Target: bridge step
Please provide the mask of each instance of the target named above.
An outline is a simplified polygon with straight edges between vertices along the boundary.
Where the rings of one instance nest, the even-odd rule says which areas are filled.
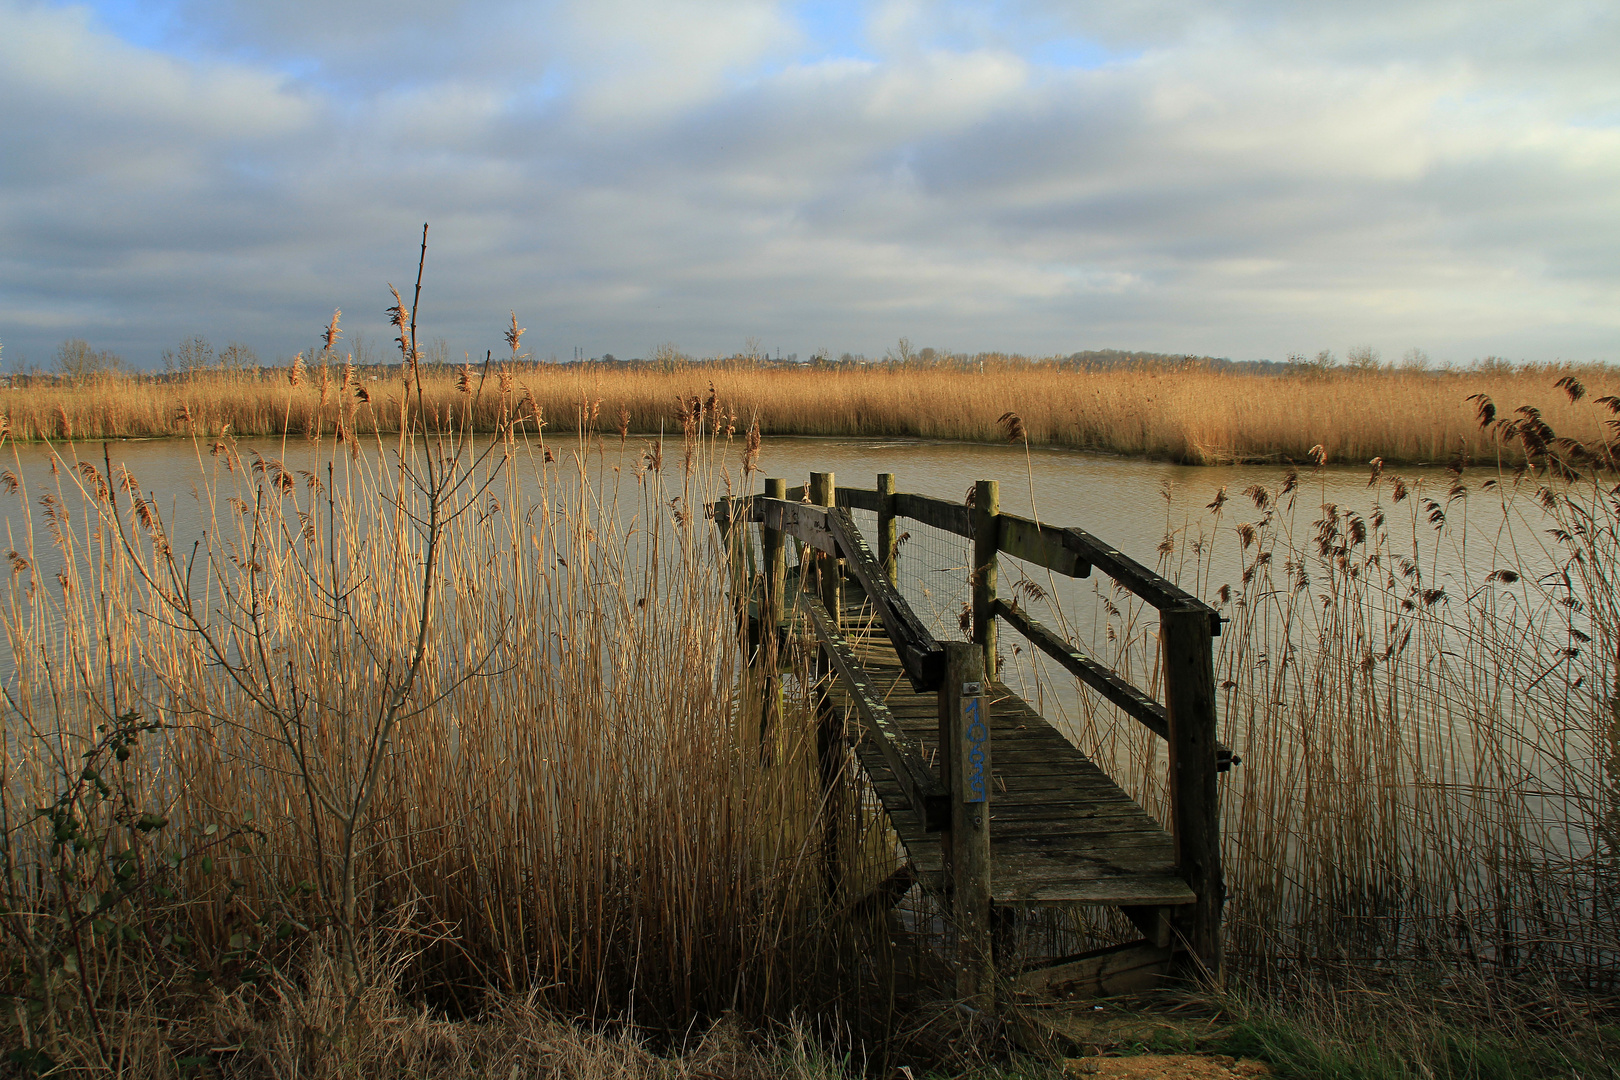
[[[1146,940],[1114,946],[1067,958],[1047,966],[1026,971],[1013,978],[1012,984],[1015,989],[1036,992],[1061,998],[1088,998],[1138,993],[1159,987],[1171,969],[1176,955],[1172,948],[1158,946]]]

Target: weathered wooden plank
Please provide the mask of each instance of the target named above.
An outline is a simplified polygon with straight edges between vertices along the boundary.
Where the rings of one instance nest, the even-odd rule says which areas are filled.
[[[1083,784],[1088,777],[1112,783],[1099,768],[1071,745],[1052,745],[1032,753],[1027,744],[1017,747],[1016,769],[1020,774],[1035,775],[1072,775]]]
[[[1009,803],[1005,806],[999,797],[992,818],[999,823],[997,836],[1029,836],[1046,838],[1056,841],[1107,833],[1152,835],[1165,838],[1165,830],[1150,817],[1130,803],[1106,805],[1089,814],[1067,813],[1055,802],[1019,807]],[[1038,813],[1043,809],[1049,815],[1043,820]]]
[[[1100,826],[1087,833],[1071,831],[1064,835],[1054,835],[1052,831],[1028,828],[1027,824],[1023,829],[998,832],[996,839],[998,855],[1011,863],[1022,857],[1059,858],[1107,867],[1163,870],[1170,873],[1174,867],[1174,850],[1162,830],[1125,830]]]
[[[877,555],[886,575],[892,584],[898,585],[898,560],[897,556],[898,536],[894,507],[896,486],[894,473],[879,473],[874,495],[878,505],[877,540],[878,548]]]
[[[766,527],[788,533],[822,553],[836,554],[836,544],[826,526],[826,510],[820,507],[788,500],[757,498],[755,502],[761,523]]]
[[[944,828],[947,810],[945,789],[927,762],[925,754],[915,739],[896,724],[871,680],[850,652],[842,636],[832,629],[830,618],[819,598],[807,595],[802,601],[816,627],[818,635],[863,722],[862,737],[873,741],[887,762],[910,807],[920,810],[929,830]]]
[[[1006,896],[1015,893],[1044,896],[1053,899],[1065,891],[1077,895],[1141,897],[1116,901],[1143,904],[1191,905],[1195,899],[1193,892],[1173,871],[1157,865],[1130,867],[1102,864],[1078,858],[1062,859],[1025,855],[996,856],[997,896]]]
[[[1012,981],[1016,988],[1040,992],[1061,998],[1088,998],[1138,993],[1157,987],[1168,974],[1174,954],[1171,948],[1147,940],[1107,948],[1070,958],[1056,965],[1024,972]]]
[[[992,749],[988,727],[985,656],[976,644],[952,642],[946,644],[946,670],[939,696],[942,738],[948,738],[950,766],[947,782],[951,812],[949,840],[951,846],[950,877],[958,944],[956,997],[986,1009],[993,1005],[995,972],[992,944],[992,862],[989,812],[991,808],[988,771]]]
[[[996,606],[997,613],[1021,633],[1033,644],[1055,660],[1068,671],[1163,739],[1168,736],[1169,727],[1164,707],[1098,661],[1089,656],[1031,617],[1019,607],[1000,599]]]
[[[1192,902],[1193,895],[1176,875],[1151,867],[1113,869],[1103,874],[1068,862],[1057,863],[1045,874],[1023,874],[1011,863],[998,859],[996,867],[1004,873],[998,878],[997,899],[1003,903],[1011,902],[1011,898],[1021,896],[1050,901],[1065,898],[1078,902],[1141,906],[1172,905],[1185,910]]]
[[[1086,784],[1088,776],[1106,779],[1106,774],[1074,751],[1077,760],[1057,761],[1035,761],[1021,762],[1016,771],[1018,775],[1034,778],[1046,776],[1068,778],[1078,786]],[[999,766],[997,772],[1010,772]]]
[[[1220,926],[1225,892],[1221,859],[1216,741],[1217,710],[1212,638],[1209,624],[1200,609],[1189,606],[1164,610],[1161,615],[1161,651],[1170,723],[1169,774],[1177,868],[1199,899],[1188,919],[1189,945],[1203,967],[1218,984],[1225,978]]]
[[[1001,738],[1002,732],[995,731],[999,755],[1003,746],[1009,756],[1004,762],[1010,764],[1048,759],[1055,755],[1067,756],[1076,752],[1058,737],[1043,738],[1022,732],[1011,733],[1005,739]]]
[[[971,539],[973,532],[970,508],[964,504],[908,493],[895,494],[895,513],[899,516],[913,519],[942,530]]]
[[[993,729],[993,735],[1008,744],[1009,752],[1019,755],[1015,760],[1031,760],[1037,763],[1044,760],[1070,765],[1084,773],[1093,771],[1098,775],[1105,775],[1082,753],[1060,735],[1053,733],[1049,736],[1021,730]]]
[[[1119,823],[1128,828],[1163,829],[1149,815],[1134,804],[1098,804],[1053,798],[1056,793],[1024,793],[1020,796],[998,792],[993,820],[1009,828],[1016,828],[1022,821],[1048,828],[1056,819],[1066,823],[1092,821]]]
[[[882,507],[878,493],[870,489],[843,487],[836,487],[836,506],[848,509],[861,509],[880,513]]]
[[[1055,730],[1040,731],[1032,726],[1021,726],[1008,727],[998,726],[995,730],[996,737],[1011,748],[1020,752],[1050,754],[1055,753],[1073,757],[1078,761],[1086,760],[1084,755]]]
[[[1064,539],[1065,530],[1016,515],[1000,513],[998,547],[1009,555],[1071,577],[1088,577],[1091,570],[1089,562],[1067,546]]]
[[[824,640],[817,654],[814,692],[817,722],[817,745],[822,797],[821,831],[823,869],[827,901],[841,903],[844,881],[841,838],[850,777],[846,771],[849,755],[842,710],[835,707],[830,697],[829,647]],[[817,594],[827,610],[827,628],[837,628],[841,600],[841,583],[836,549],[835,545],[814,558],[814,591],[800,595],[801,606],[813,605]],[[835,479],[832,472],[812,472],[806,491],[811,504],[823,508],[822,527],[825,522],[825,512],[833,504]]]
[[[1191,594],[1083,529],[1069,528],[1063,530],[1063,543],[1080,558],[1098,568],[1152,606],[1162,611],[1167,608],[1193,606],[1202,610],[1210,621],[1212,634],[1220,634],[1220,623],[1218,613]]]
[[[1161,738],[1169,738],[1169,724],[1165,707],[1034,619],[1020,608],[1003,600],[997,600],[997,613],[1022,633],[1028,640],[1057,661],[1060,665]],[[1224,772],[1242,760],[1229,749],[1217,742],[1216,747],[1217,771]]]
[[[847,569],[860,583],[881,620],[915,690],[930,691],[937,688],[944,673],[944,650],[893,585],[875,559],[847,510],[835,509],[826,514],[826,524],[845,558]]]
[[[1187,908],[1193,901],[1193,894],[1175,874],[1153,865],[1123,866],[1089,864],[1080,859],[1054,860],[1047,866],[1027,869],[1017,861],[998,857],[995,864],[998,872],[996,894],[1005,902],[1010,895],[1025,895],[1053,899],[1064,894],[1077,898],[1111,895],[1120,898],[1110,902],[1138,905],[1163,904]]]
[[[1175,877],[1136,876],[1103,881],[1011,882],[997,890],[996,900],[1005,903],[1081,904],[1103,906],[1146,906],[1151,905],[1180,906],[1191,902],[1191,892]]]

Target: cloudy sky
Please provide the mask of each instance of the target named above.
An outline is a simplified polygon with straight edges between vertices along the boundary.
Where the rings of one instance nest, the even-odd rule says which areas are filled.
[[[1391,359],[1414,347],[1461,364],[1490,353],[1531,360],[1620,358],[1620,7],[1611,0],[1358,0],[1313,4],[1267,0],[884,0],[813,3],[683,0],[0,0],[0,364],[49,364],[56,343],[77,336],[146,365],[185,334],[244,341],[268,359],[308,346],[334,306],[375,346],[385,343],[386,284],[414,279],[420,224],[432,223],[422,313],[425,334],[481,357],[515,308],[535,355],[644,355],[662,341],[699,355],[763,348],[880,354],[901,336],[943,349],[1053,353],[1105,346],[1258,358],[1369,344]]]

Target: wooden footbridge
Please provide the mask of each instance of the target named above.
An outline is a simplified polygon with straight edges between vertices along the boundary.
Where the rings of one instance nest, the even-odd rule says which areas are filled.
[[[733,541],[747,540],[746,526],[758,526],[762,574],[750,575],[736,559],[732,586],[749,629],[750,659],[776,680],[783,638],[796,625],[814,632],[823,784],[839,785],[851,745],[907,854],[906,877],[947,900],[957,933],[957,993],[992,1005],[998,916],[1010,908],[1034,904],[1108,905],[1121,909],[1143,938],[1019,975],[1021,981],[1081,995],[1136,991],[1181,968],[1220,978],[1222,884],[1217,776],[1237,761],[1217,740],[1212,638],[1221,626],[1215,610],[1080,528],[1057,527],[1000,511],[996,482],[978,481],[969,504],[897,492],[892,474],[881,474],[874,489],[836,488],[832,473],[812,473],[804,500],[788,498],[785,480],[767,480],[763,494],[714,503],[712,516]],[[1170,820],[1164,828],[1026,702],[996,678],[998,623],[1004,623],[1126,714],[1168,743]],[[1158,610],[1165,701],[1157,702],[996,592],[1001,553],[1076,578],[1098,569]],[[971,642],[938,641],[898,589],[899,522],[910,519],[971,541]],[[854,508],[877,514],[876,555],[849,512]],[[836,836],[827,838],[829,886],[837,888]],[[789,538],[800,548],[802,573],[789,566]]]

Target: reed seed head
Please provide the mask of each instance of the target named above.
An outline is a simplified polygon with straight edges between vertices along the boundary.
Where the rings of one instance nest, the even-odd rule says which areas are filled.
[[[509,347],[512,362],[516,363],[521,359],[519,353],[520,341],[527,328],[519,328],[514,310],[510,316],[510,323],[503,336]]]

